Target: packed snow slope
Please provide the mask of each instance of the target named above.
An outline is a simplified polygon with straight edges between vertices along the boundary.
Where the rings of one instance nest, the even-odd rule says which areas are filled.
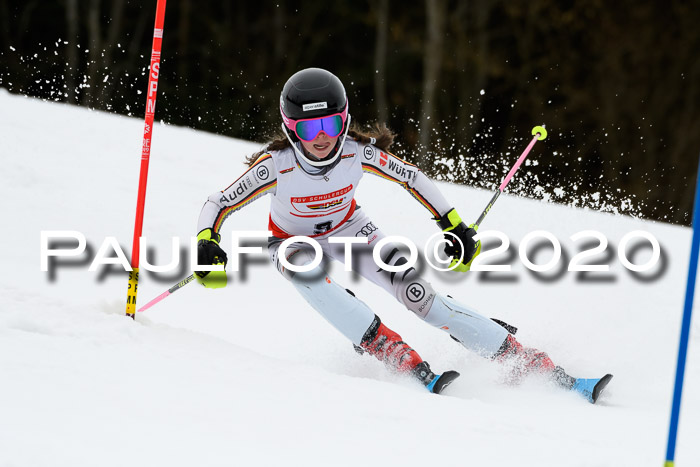
[[[482,225],[482,230],[499,230],[510,238],[513,255],[501,254],[492,261],[513,265],[509,273],[426,273],[436,289],[519,328],[519,341],[544,350],[574,376],[599,377],[609,372],[615,375],[607,393],[596,406],[533,377],[518,387],[506,386],[499,366],[469,353],[445,334],[422,322],[382,291],[335,266],[331,273],[366,302],[437,370],[457,369],[463,375],[440,396],[431,394],[408,378],[391,374],[374,358],[357,355],[343,336],[329,326],[260,255],[251,257],[243,274],[230,272],[228,288],[210,291],[193,282],[132,321],[123,316],[127,279],[117,266],[89,273],[88,266],[105,238],[113,235],[130,254],[143,129],[142,121],[10,95],[0,90],[0,132],[2,220],[0,300],[0,466],[169,466],[216,465],[275,466],[451,465],[472,466],[659,466],[664,458],[690,242],[689,229],[503,195]],[[208,195],[229,185],[244,170],[243,159],[259,145],[157,123],[154,132],[143,234],[156,249],[152,262],[165,265],[171,258],[171,237],[179,237],[185,246],[195,231],[199,210]],[[427,212],[399,187],[367,174],[358,193],[358,201],[385,233],[408,236],[421,247],[437,229]],[[677,466],[699,465],[700,452],[700,348],[696,318],[692,331],[677,452]],[[92,254],[61,259],[53,274],[40,271],[40,231],[75,230],[86,235]],[[616,252],[623,235],[638,229],[652,234],[662,246],[662,261],[648,273],[633,274],[623,266]],[[554,270],[536,275],[524,267],[516,246],[533,230],[548,230],[561,242],[564,254]],[[589,259],[611,270],[583,275],[565,270],[569,260],[591,238],[575,241],[569,237],[583,230],[598,230],[610,240],[606,251]],[[265,230],[269,200],[265,197],[233,215],[222,229],[226,243],[234,230]],[[466,219],[475,219],[492,193],[446,184],[438,185]],[[190,273],[185,267],[172,273],[142,274],[138,297],[141,306]],[[626,248],[631,261],[640,265],[651,257],[651,248]],[[547,263],[553,251],[531,245],[530,257],[537,265]],[[549,158],[545,140],[530,157]]]

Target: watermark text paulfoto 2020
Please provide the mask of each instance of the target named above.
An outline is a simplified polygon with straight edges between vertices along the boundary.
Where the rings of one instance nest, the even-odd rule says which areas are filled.
[[[474,238],[484,244],[481,254],[472,262],[471,271],[482,272],[508,272],[512,270],[512,262],[517,257],[526,268],[536,274],[553,271],[601,273],[610,271],[610,265],[615,259],[632,273],[647,273],[659,268],[664,261],[663,249],[654,235],[646,231],[636,230],[626,233],[619,241],[615,252],[604,233],[593,230],[576,232],[566,240],[563,249],[561,241],[550,232],[543,230],[531,231],[520,240],[516,255],[511,241],[503,232],[493,230],[479,232]],[[92,254],[86,236],[78,231],[42,231],[40,242],[40,271],[50,271],[50,262],[61,258],[82,257],[90,272],[111,265],[121,266],[125,272],[132,270],[129,260],[115,237],[105,237],[91,261],[85,256]],[[404,236],[387,236],[373,243],[370,251],[377,267],[390,272],[401,272],[413,267],[419,259],[418,248],[414,242]],[[307,236],[295,236],[284,240],[279,247],[278,259],[286,269],[297,272],[310,271],[323,261],[323,250],[319,242]],[[219,242],[228,255],[227,271],[239,271],[241,255],[264,255],[262,246],[241,246],[241,240],[266,239],[272,235],[270,231],[232,231],[228,242]],[[438,232],[429,238],[422,250],[425,263],[437,271],[447,271],[457,267],[442,252],[445,241],[443,232]],[[146,254],[141,259],[139,268],[156,274],[171,272],[181,267],[183,243],[179,237],[172,237],[170,261],[166,264],[156,265],[149,262]],[[368,237],[325,237],[323,242],[341,245],[344,250],[345,271],[352,271],[353,245],[363,245],[362,251],[367,252]],[[310,264],[295,265],[288,262],[286,252],[292,244],[304,244],[315,251],[315,258]],[[191,237],[187,240],[189,263],[193,271],[223,270],[223,265],[199,265],[197,259],[197,238]],[[395,265],[386,264],[381,253],[387,251],[390,244],[407,252],[407,260]],[[549,250],[547,261],[534,261],[542,250]],[[140,237],[140,251],[148,251],[148,238]],[[650,254],[644,254],[644,261],[635,261],[638,252],[650,248]],[[567,251],[567,247],[577,247],[581,250],[572,256]]]

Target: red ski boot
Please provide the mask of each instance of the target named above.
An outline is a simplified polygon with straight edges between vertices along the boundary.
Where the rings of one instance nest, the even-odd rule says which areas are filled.
[[[401,373],[409,373],[418,379],[433,393],[439,393],[460,375],[457,371],[446,371],[440,376],[432,372],[428,363],[422,360],[418,353],[402,340],[401,336],[382,324],[377,315],[374,320],[365,334],[360,345],[356,350],[360,353],[367,352],[383,362],[390,368]]]
[[[524,376],[532,373],[536,373],[555,376],[555,365],[547,354],[533,348],[523,347],[510,333],[497,353],[493,358],[498,362],[508,366],[510,371],[506,381],[512,384],[518,384]]]
[[[416,351],[401,339],[401,336],[384,325],[377,316],[363,337],[360,348],[382,361],[389,367],[401,373],[412,371],[417,365],[423,361]]]
[[[573,377],[567,374],[561,366],[555,366],[547,354],[532,348],[523,347],[513,336],[509,334],[494,358],[498,362],[507,365],[510,371],[506,381],[512,384],[518,384],[526,374],[538,373],[546,376],[563,388],[577,392],[587,399],[591,403],[595,403],[600,395],[613,377],[610,373],[601,378],[587,379]]]

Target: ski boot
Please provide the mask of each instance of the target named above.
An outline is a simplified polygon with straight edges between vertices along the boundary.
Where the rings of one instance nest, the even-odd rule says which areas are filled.
[[[383,362],[390,368],[400,373],[409,373],[415,377],[431,392],[438,394],[460,375],[455,371],[448,371],[440,375],[433,374],[428,363],[422,360],[418,353],[402,340],[400,335],[391,330],[382,323],[377,315],[365,334],[359,346],[355,346],[355,350],[359,353],[367,352]]]
[[[555,369],[555,365],[546,353],[532,348],[523,347],[511,334],[509,334],[499,350],[493,358],[496,361],[509,367],[509,373],[506,377],[506,382],[513,385],[519,384],[524,377],[531,373],[547,374],[551,372]]]
[[[567,374],[562,367],[554,365],[550,357],[545,353],[532,348],[523,347],[510,333],[493,359],[501,363],[511,365],[508,382],[512,384],[518,384],[526,374],[538,373],[549,377],[562,388],[576,392],[584,397],[591,403],[595,403],[600,395],[612,378],[610,373],[601,378],[586,379],[573,377]]]

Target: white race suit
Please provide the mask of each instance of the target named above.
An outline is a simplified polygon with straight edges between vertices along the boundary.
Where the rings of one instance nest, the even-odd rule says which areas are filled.
[[[321,265],[308,272],[296,273],[283,267],[278,258],[279,247],[283,240],[295,236],[310,236],[321,245],[324,257],[341,261],[345,259],[345,245],[328,242],[330,237],[367,237],[367,245],[352,245],[353,270],[390,293],[400,302],[424,321],[449,333],[467,348],[487,357],[493,357],[505,342],[508,333],[502,326],[448,297],[436,293],[430,283],[421,278],[414,268],[392,273],[376,266],[370,250],[384,235],[355,202],[354,193],[364,173],[370,173],[400,184],[438,219],[452,208],[433,183],[415,166],[372,145],[364,145],[348,137],[342,148],[339,162],[327,172],[316,175],[298,160],[292,147],[261,155],[250,168],[227,188],[210,196],[202,209],[198,224],[199,231],[209,228],[218,233],[224,220],[233,212],[266,194],[272,194],[269,228],[273,235],[269,240],[269,254],[273,263],[315,309],[339,331],[358,346],[375,316],[368,306],[334,281]],[[308,243],[296,242],[286,248],[285,257],[289,263],[300,266],[310,263],[316,255]],[[408,262],[397,246],[387,245],[382,250],[382,260],[393,267]]]

